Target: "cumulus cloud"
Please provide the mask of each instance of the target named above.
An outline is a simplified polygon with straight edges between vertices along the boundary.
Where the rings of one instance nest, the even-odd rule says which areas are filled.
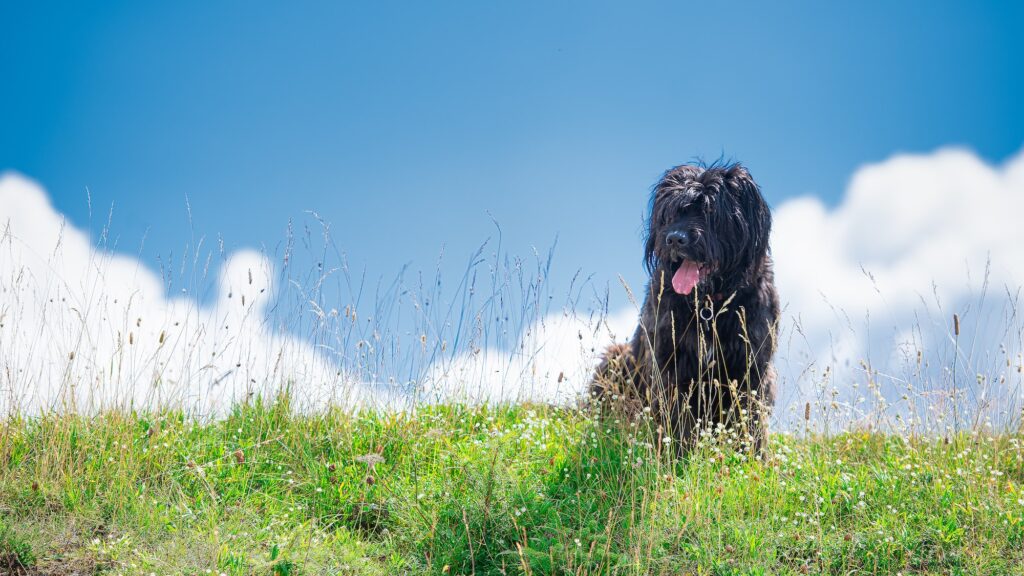
[[[1019,284],[1024,278],[1024,229],[1017,223],[1024,206],[1024,153],[1010,160],[1003,168],[991,166],[965,150],[942,150],[930,155],[904,155],[857,170],[840,204],[830,211],[817,197],[803,197],[783,203],[776,211],[773,245],[778,283],[794,314],[802,316],[808,326],[824,327],[832,323],[831,313],[816,302],[824,294],[834,305],[856,314],[878,305],[882,297],[894,310],[913,305],[922,293],[931,292],[933,283],[945,299],[954,299],[975,289],[971,282],[984,273],[991,258],[991,281],[1002,284]]]
[[[171,297],[158,277],[135,258],[117,255],[95,248],[87,235],[56,212],[39,185],[13,173],[0,176],[0,411],[93,410],[105,407],[174,406],[211,414],[253,394],[271,394],[286,387],[295,387],[297,400],[315,404],[351,402],[353,392],[340,371],[303,340],[269,328],[265,313],[274,291],[274,268],[265,256],[249,250],[231,254],[220,268],[216,300],[205,307],[187,296]]]
[[[1022,326],[1017,307],[1018,288],[1024,283],[1024,229],[1017,221],[1024,212],[1024,151],[1001,165],[991,165],[967,150],[947,149],[928,154],[897,156],[856,170],[838,204],[831,208],[812,195],[791,199],[776,207],[772,247],[784,308],[777,359],[781,380],[779,420],[792,410],[798,420],[807,401],[820,411],[842,404],[855,416],[866,404],[896,402],[914,388],[905,408],[956,381],[974,383],[959,401],[994,405],[994,414],[1020,413]],[[287,387],[312,406],[397,404],[380,386],[355,382],[307,341],[269,328],[265,310],[273,297],[275,273],[266,257],[248,250],[231,255],[220,268],[218,298],[209,305],[167,294],[163,283],[137,260],[96,249],[84,233],[68,225],[37,185],[16,175],[0,177],[0,409],[171,404],[213,412],[254,393],[266,394]],[[636,326],[637,310],[631,307],[605,317],[589,313],[538,314],[521,333],[488,345],[443,349],[426,366],[414,366],[407,386],[418,400],[487,402],[534,401],[569,402],[583,391],[601,351],[609,342],[628,340]],[[961,320],[961,334],[953,334],[953,313]],[[379,379],[396,376],[354,367]]]
[[[569,403],[584,393],[601,351],[611,342],[628,339],[636,328],[636,310],[627,309],[611,315],[583,315],[567,311],[551,314],[540,318],[521,334],[516,343],[509,349],[493,346],[457,354],[452,358],[434,362],[424,380],[424,396],[425,400],[501,403],[529,400],[538,402]]]
[[[803,360],[783,343],[779,361],[789,370],[791,390],[806,397],[814,382],[797,378],[800,366],[830,367],[835,387],[847,391],[866,376],[857,374],[859,361],[868,361],[896,386],[906,383],[908,370],[916,370],[918,351],[922,352],[921,365],[931,360],[930,369],[917,370],[918,386],[935,387],[950,375],[954,357],[959,355],[964,376],[971,380],[981,371],[1000,372],[998,365],[1011,369],[1019,365],[1020,325],[1013,315],[1017,291],[1024,281],[1024,229],[1018,223],[1024,204],[1024,152],[997,166],[990,165],[967,150],[945,149],[930,154],[902,155],[857,170],[838,206],[830,209],[814,196],[785,201],[776,211],[772,247],[775,258],[777,281],[786,309],[784,328],[805,352]],[[953,329],[953,313],[963,320],[963,333],[958,338]]]

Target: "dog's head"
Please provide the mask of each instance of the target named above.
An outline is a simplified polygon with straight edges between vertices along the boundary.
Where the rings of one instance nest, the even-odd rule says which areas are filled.
[[[709,165],[680,165],[666,172],[653,190],[650,205],[645,252],[645,263],[652,276],[664,275],[676,293],[688,296],[699,284],[704,290],[731,290],[749,281],[767,254],[771,224],[771,215],[758,187],[746,169],[739,164]]]

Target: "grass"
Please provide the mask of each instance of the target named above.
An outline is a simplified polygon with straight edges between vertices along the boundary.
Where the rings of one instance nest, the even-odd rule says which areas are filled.
[[[46,266],[33,270],[31,258],[13,258],[0,280],[0,576],[168,575],[263,576],[378,574],[497,575],[1024,574],[1024,454],[1020,291],[1008,291],[1004,301],[986,298],[987,277],[975,301],[943,305],[937,294],[914,313],[912,330],[877,340],[895,362],[848,364],[843,339],[859,330],[843,311],[831,351],[796,321],[780,327],[778,356],[791,368],[779,381],[797,400],[781,400],[775,411],[783,432],[772,435],[763,459],[744,456],[730,431],[708,434],[683,458],[646,420],[626,422],[582,408],[523,403],[485,406],[456,404],[463,383],[469,393],[555,389],[588,381],[603,337],[617,338],[609,321],[609,294],[577,273],[564,300],[548,286],[553,251],[523,261],[504,252],[500,236],[471,255],[460,278],[404,273],[392,283],[373,283],[352,270],[320,219],[323,234],[290,235],[277,253],[238,259],[204,252],[201,238],[156,282],[136,282],[106,252],[91,248],[82,270],[63,267],[61,233],[56,248],[26,250],[15,236],[0,238],[5,255],[49,254]],[[352,413],[335,401],[349,384],[397,398],[410,410]],[[224,261],[218,281],[207,275],[212,255]]]
[[[582,410],[533,405],[497,407],[435,406],[404,414],[299,414],[282,398],[236,406],[226,418],[201,422],[175,412],[10,418],[0,426],[0,572],[15,574],[441,574],[1024,574],[1024,436],[967,434],[940,441],[851,432],[830,436],[774,435],[765,459],[751,459],[734,450],[730,433],[708,434],[695,451],[681,458],[642,421],[628,424]]]

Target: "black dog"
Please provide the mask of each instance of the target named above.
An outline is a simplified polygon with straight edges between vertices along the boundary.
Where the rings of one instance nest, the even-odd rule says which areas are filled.
[[[708,165],[681,165],[665,173],[652,192],[644,262],[651,275],[637,330],[631,342],[609,347],[591,385],[592,393],[607,400],[650,408],[657,423],[683,447],[692,444],[700,430],[721,426],[739,431],[741,439],[757,452],[766,434],[769,411],[775,400],[775,373],[771,363],[779,305],[768,247],[772,215],[749,171],[738,164]]]

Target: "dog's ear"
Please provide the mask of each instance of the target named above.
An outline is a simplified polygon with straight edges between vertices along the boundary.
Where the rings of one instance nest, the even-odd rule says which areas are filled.
[[[746,224],[749,237],[749,246],[752,265],[758,263],[768,252],[769,243],[772,220],[770,210],[760,191],[759,187],[749,173],[746,168],[739,164],[735,164],[728,169],[726,176],[726,182],[731,191],[737,195],[739,209],[743,211],[743,218]]]
[[[657,198],[661,187],[657,186],[651,191],[644,226],[644,266],[649,275],[653,275],[654,271],[657,266],[657,258],[655,254],[656,239],[654,222],[656,217],[655,211]]]
[[[680,187],[693,170],[690,166],[683,165],[675,167],[664,172],[652,189],[649,197],[644,228],[645,241],[644,258],[644,266],[648,273],[653,275],[658,265],[656,251],[658,227],[658,222],[662,220],[663,215],[659,212],[663,207],[665,198],[671,195],[672,191]]]

